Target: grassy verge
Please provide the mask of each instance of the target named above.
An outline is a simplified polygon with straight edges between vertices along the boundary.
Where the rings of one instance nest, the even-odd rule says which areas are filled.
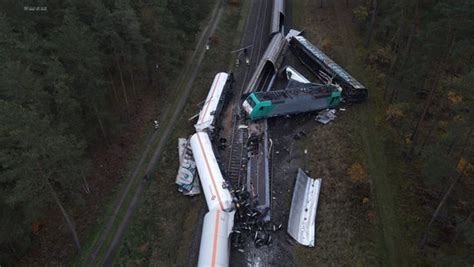
[[[337,169],[347,169],[352,163],[360,163],[367,177],[362,181],[347,181],[349,174],[340,172],[337,181],[337,192],[328,196],[323,195],[322,200],[334,203],[334,207],[330,212],[323,210],[320,217],[323,221],[318,227],[321,242],[326,238],[332,239],[338,246],[331,248],[331,244],[321,244],[315,249],[296,248],[298,265],[304,266],[313,262],[363,266],[372,265],[388,265],[395,266],[421,263],[414,251],[420,228],[419,221],[421,210],[413,205],[416,201],[411,189],[413,173],[409,165],[402,160],[400,147],[392,140],[396,140],[384,120],[385,105],[382,96],[383,82],[376,71],[368,68],[364,61],[368,52],[362,45],[363,41],[357,34],[355,24],[351,23],[351,9],[341,1],[328,4],[322,10],[313,1],[305,1],[305,12],[301,11],[300,3],[293,7],[294,13],[304,17],[313,16],[315,19],[305,19],[302,25],[297,21],[299,16],[294,16],[295,24],[306,29],[308,38],[317,45],[323,48],[327,54],[340,64],[369,89],[369,98],[367,102],[352,106],[336,120],[335,124],[329,127],[333,135],[322,139],[321,134],[326,128],[322,129],[307,141],[306,147],[322,150],[328,157],[345,158]],[[335,137],[344,145],[336,144],[321,148],[321,139],[328,143]],[[316,173],[322,166],[317,162],[310,166]],[[333,220],[333,224],[325,229],[326,220]],[[331,228],[338,228],[346,234],[340,235]],[[339,223],[337,219],[349,220],[350,224]],[[323,191],[332,189],[330,183],[329,188],[323,186]],[[339,196],[341,190],[346,196]],[[338,173],[334,169],[330,173]]]
[[[301,15],[304,14],[305,5],[305,1],[299,1],[292,1],[292,18],[293,28],[297,30],[303,30],[304,28],[310,26],[304,24],[304,16]]]
[[[372,88],[370,97],[367,103],[354,107],[356,118],[353,128],[355,135],[351,138],[359,152],[353,155],[366,167],[370,179],[376,214],[376,228],[363,230],[359,235],[363,236],[364,231],[372,232],[371,242],[376,251],[371,253],[373,257],[377,257],[379,263],[394,266],[417,264],[423,263],[421,259],[417,256],[416,247],[420,233],[423,227],[420,223],[423,212],[415,203],[417,203],[413,188],[416,180],[412,179],[416,175],[412,166],[402,159],[401,145],[394,141],[399,140],[384,120],[385,108],[381,88],[382,81],[378,80],[376,72],[363,67],[363,62],[357,67],[351,67],[354,72],[358,72],[365,77],[364,81],[368,88]],[[367,51],[359,45],[358,50],[360,58],[365,58]],[[361,255],[366,252],[360,251]]]
[[[177,167],[177,151],[176,146],[178,137],[186,137],[193,133],[193,123],[187,119],[198,112],[197,104],[205,98],[215,74],[220,71],[228,71],[229,53],[234,47],[236,40],[240,38],[239,28],[243,28],[241,21],[242,7],[226,6],[222,19],[214,36],[211,48],[207,53],[195,82],[187,103],[163,151],[156,177],[148,186],[140,202],[138,212],[132,220],[129,230],[126,234],[117,263],[123,265],[141,265],[145,264],[165,266],[178,265],[186,265],[189,253],[193,243],[193,237],[204,203],[201,197],[189,198],[180,195],[176,190],[174,183]]]

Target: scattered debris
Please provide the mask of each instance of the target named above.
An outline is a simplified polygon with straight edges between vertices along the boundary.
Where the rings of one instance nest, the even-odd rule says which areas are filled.
[[[325,109],[327,110],[320,111],[315,119],[319,122],[326,125],[327,124],[332,121],[336,118],[336,110],[334,109]]]
[[[227,145],[227,139],[223,138],[220,138],[219,141],[219,149],[223,150],[226,149]]]
[[[256,208],[251,208],[258,205],[252,205],[251,201],[250,194],[243,186],[242,189],[234,190],[232,192],[234,196],[234,201],[236,205],[236,211],[235,220],[232,238],[232,244],[239,252],[244,252],[244,245],[248,239],[252,239],[256,248],[271,245],[273,241],[272,233],[282,229],[282,224],[275,224],[265,220],[270,210],[269,208],[262,211]]]
[[[186,138],[178,138],[178,150],[179,164],[182,165],[183,163],[184,152],[187,146],[188,141],[187,140]]]
[[[302,33],[302,31],[298,31],[293,29],[290,29],[290,30],[287,34],[285,38],[288,40],[286,41],[290,41],[292,37],[293,38],[295,36],[301,35]]]
[[[185,190],[183,193],[183,195],[188,196],[193,196],[201,193],[201,189],[199,179],[197,175],[196,175],[194,179],[190,190],[186,192]]]
[[[290,66],[287,66],[283,68],[286,75],[287,80],[290,81],[292,80],[295,81],[302,83],[310,83],[310,81],[295,69]]]
[[[196,166],[190,146],[189,140],[183,138],[179,138],[178,143],[179,163],[180,163],[175,183],[178,185],[178,191],[185,195],[192,196],[201,193],[201,190],[197,173]]]
[[[199,113],[196,113],[196,114],[192,116],[189,118],[188,117],[188,121],[191,121],[197,118],[198,116],[199,118]]]
[[[288,225],[288,233],[299,243],[306,246],[314,247],[315,243],[315,232],[316,216],[321,184],[321,178],[314,179],[306,175],[303,170],[299,169],[296,179],[295,188],[293,194]]]
[[[303,131],[298,132],[300,133],[295,134],[293,138],[296,140],[302,139],[301,138],[306,136],[306,133]]]

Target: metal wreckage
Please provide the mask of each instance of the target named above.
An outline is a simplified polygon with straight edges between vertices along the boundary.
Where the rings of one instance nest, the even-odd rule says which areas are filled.
[[[228,266],[231,246],[243,253],[247,242],[253,242],[256,249],[273,243],[272,233],[282,229],[284,224],[271,222],[269,155],[268,151],[273,148],[267,133],[267,118],[285,116],[305,112],[320,111],[315,119],[325,125],[336,118],[336,111],[342,102],[355,102],[367,99],[367,89],[305,38],[297,30],[291,30],[283,37],[282,17],[284,13],[283,1],[275,0],[271,41],[241,97],[242,101],[234,112],[234,124],[232,139],[230,146],[237,156],[230,156],[228,169],[223,168],[216,148],[226,147],[226,139],[220,136],[216,124],[228,100],[233,82],[233,75],[223,72],[216,74],[210,88],[209,93],[197,117],[195,128],[196,132],[189,139],[179,138],[178,145],[180,164],[176,180],[179,192],[189,196],[194,196],[203,192],[209,210],[204,217],[198,262],[198,266]],[[300,244],[311,247],[315,246],[315,231],[317,208],[322,180],[310,177],[300,168],[296,176],[287,229],[288,234]],[[312,82],[299,72],[292,66],[285,66],[279,70],[277,62],[288,50],[318,79],[317,83]],[[284,88],[275,89],[274,80],[279,73],[287,80]]]

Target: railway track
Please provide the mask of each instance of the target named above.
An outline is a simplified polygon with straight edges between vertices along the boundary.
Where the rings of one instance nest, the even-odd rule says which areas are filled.
[[[264,41],[264,36],[268,36],[265,30],[265,26],[268,8],[269,4],[269,0],[264,0],[259,2],[256,26],[254,29],[251,44],[253,48],[249,58],[251,63],[245,72],[241,86],[237,93],[236,104],[232,116],[232,130],[229,154],[227,168],[227,173],[230,179],[231,183],[235,188],[239,188],[242,186],[245,175],[247,156],[246,144],[249,136],[247,128],[241,127],[245,121],[241,115],[240,98],[248,81],[250,72],[254,71],[262,55],[262,48]],[[245,46],[242,42],[241,46]]]
[[[236,188],[240,188],[242,183],[243,173],[245,169],[246,163],[246,150],[245,145],[247,141],[248,137],[248,130],[240,126],[241,119],[238,112],[234,114],[233,121],[233,131],[231,143],[229,160],[228,165],[227,172],[231,180],[232,185]],[[237,106],[236,109],[240,109]]]

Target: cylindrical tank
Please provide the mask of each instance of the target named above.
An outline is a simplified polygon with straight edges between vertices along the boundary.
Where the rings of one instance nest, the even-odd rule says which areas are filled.
[[[225,267],[229,266],[230,246],[229,236],[232,230],[235,211],[230,212],[226,212],[219,210],[210,210],[204,217],[198,264],[199,267],[217,267],[215,266]]]
[[[214,127],[215,121],[215,117],[219,115],[217,114],[219,105],[221,102],[222,95],[224,91],[229,75],[225,72],[221,72],[216,74],[207,97],[201,110],[196,124],[195,125],[196,132],[208,131],[212,132]]]
[[[192,136],[190,141],[192,150],[198,171],[201,183],[209,210],[217,210],[230,211],[234,208],[231,194],[227,188],[215,156],[210,139],[207,133],[203,132],[198,132]]]

